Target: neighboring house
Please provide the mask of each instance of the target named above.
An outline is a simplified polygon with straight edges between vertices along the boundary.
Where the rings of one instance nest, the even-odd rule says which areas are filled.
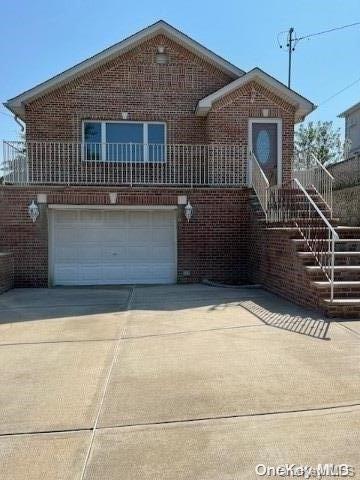
[[[360,101],[340,114],[338,117],[345,118],[345,142],[348,143],[348,148],[346,148],[346,157],[352,157],[360,154]]]
[[[268,221],[280,220],[279,204],[283,221],[289,220],[289,203],[280,200],[282,185],[293,183],[293,138],[294,124],[304,119],[315,107],[312,103],[257,67],[246,73],[163,21],[159,22],[8,101],[5,106],[26,123],[26,143],[4,142],[5,185],[0,188],[0,249],[14,252],[16,286],[25,286],[197,282],[206,279],[225,282],[261,281],[268,288],[303,304],[319,305],[295,252],[287,255],[286,249],[294,248],[288,237],[279,239],[255,222],[266,215]]]

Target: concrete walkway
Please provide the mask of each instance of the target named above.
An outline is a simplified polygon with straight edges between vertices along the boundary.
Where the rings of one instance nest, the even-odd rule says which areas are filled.
[[[292,305],[259,289],[218,288],[200,285],[126,288],[15,289],[0,296],[0,478],[16,480],[50,479],[123,480],[226,480],[262,478],[254,473],[257,463],[272,466],[295,463],[304,465],[333,464],[349,464],[355,468],[355,478],[360,478],[360,386],[359,382],[360,322],[352,321],[328,323],[317,314]]]

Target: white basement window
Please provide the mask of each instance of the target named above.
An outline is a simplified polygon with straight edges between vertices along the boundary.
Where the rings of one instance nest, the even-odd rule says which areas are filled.
[[[83,121],[83,130],[84,160],[93,160],[115,162],[161,162],[165,161],[166,132],[166,123],[158,122],[96,121]]]

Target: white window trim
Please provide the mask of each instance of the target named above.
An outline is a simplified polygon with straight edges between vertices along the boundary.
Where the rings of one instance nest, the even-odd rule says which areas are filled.
[[[143,131],[144,158],[144,162],[137,162],[139,163],[166,163],[167,130],[167,123],[162,121],[143,121],[121,120],[105,120],[87,119],[83,119],[82,122],[81,134],[82,136],[82,144],[85,144],[85,123],[101,123],[101,133],[102,157],[99,161],[103,162],[118,163],[129,163],[129,161],[111,161],[106,159],[106,123],[125,123],[140,124],[144,126]],[[164,125],[164,160],[160,161],[154,160],[149,160],[148,139],[148,125]],[[85,159],[85,150],[82,153],[82,160],[88,162],[94,161]]]
[[[277,177],[278,185],[282,184],[282,118],[274,118],[263,117],[259,118],[248,118],[248,145],[249,151],[252,151],[252,123],[272,123],[277,124],[277,152],[278,160]],[[251,170],[249,167],[249,173]]]

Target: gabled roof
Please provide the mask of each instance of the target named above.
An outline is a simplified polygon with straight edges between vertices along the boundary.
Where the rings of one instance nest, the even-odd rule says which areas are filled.
[[[124,53],[134,48],[141,43],[159,34],[163,34],[172,39],[195,54],[226,73],[231,77],[235,79],[244,74],[245,72],[211,51],[172,26],[163,20],[161,20],[95,55],[67,70],[34,87],[7,101],[4,105],[16,115],[23,118],[25,111],[24,105],[70,81]]]
[[[358,102],[350,107],[346,110],[338,115],[338,117],[343,118],[341,117],[346,117],[350,114],[358,110],[360,110],[360,102]]]
[[[295,106],[296,110],[295,116],[297,121],[301,121],[304,117],[313,111],[316,107],[314,104],[296,92],[290,89],[282,83],[258,68],[255,68],[213,93],[199,101],[196,110],[196,114],[199,116],[206,116],[212,107],[213,103],[251,81],[255,81],[274,93],[289,103]]]

